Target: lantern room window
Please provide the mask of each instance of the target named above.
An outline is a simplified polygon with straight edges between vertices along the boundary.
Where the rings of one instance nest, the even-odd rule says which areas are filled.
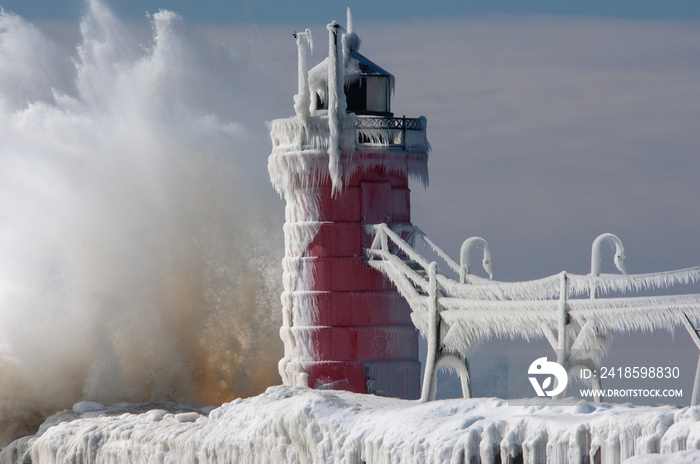
[[[390,104],[391,83],[389,76],[361,76],[353,81],[345,84],[345,92],[347,104],[347,111],[360,115],[374,115],[391,117]]]

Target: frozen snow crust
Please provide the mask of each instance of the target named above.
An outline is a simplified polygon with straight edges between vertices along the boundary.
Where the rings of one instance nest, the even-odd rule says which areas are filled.
[[[619,463],[634,455],[653,455],[631,459],[629,463],[700,462],[700,408],[648,407],[588,403],[574,400],[541,400],[537,405],[519,406],[494,398],[444,400],[426,403],[336,391],[313,390],[299,387],[277,386],[256,397],[236,400],[214,409],[195,409],[173,404],[122,404],[111,407],[84,402],[49,418],[36,435],[17,440],[0,453],[0,463],[103,463],[173,462],[226,463],[475,463],[510,462],[507,457],[522,456],[524,463],[588,463],[597,452],[602,463]]]

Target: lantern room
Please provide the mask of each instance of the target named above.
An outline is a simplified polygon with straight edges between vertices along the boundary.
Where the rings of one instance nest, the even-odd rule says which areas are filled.
[[[347,104],[347,111],[360,115],[372,115],[392,117],[390,102],[394,77],[385,70],[354,50],[350,48],[348,63],[351,69],[346,68],[345,81],[345,93]]]
[[[363,55],[358,51],[361,41],[355,33],[349,32],[346,37],[345,44],[344,90],[347,112],[362,115],[393,117],[391,110],[391,97],[394,87],[394,76],[390,73]],[[328,106],[327,62],[325,61],[309,71],[309,78],[312,95],[312,110],[318,111],[327,110]]]

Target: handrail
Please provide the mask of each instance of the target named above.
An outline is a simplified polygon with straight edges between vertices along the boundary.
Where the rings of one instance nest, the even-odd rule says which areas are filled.
[[[604,298],[583,298],[592,291],[625,293],[643,290],[667,288],[676,285],[700,282],[700,267],[644,274],[624,274],[578,275],[564,272],[540,279],[521,282],[501,282],[475,278],[468,282],[459,282],[438,273],[436,263],[430,263],[412,246],[417,235],[454,271],[464,273],[465,259],[458,265],[416,226],[367,225],[368,232],[375,234],[372,244],[366,251],[370,265],[387,275],[396,285],[411,307],[414,324],[440,354],[433,353],[430,370],[434,371],[441,358],[454,355],[464,363],[464,371],[460,373],[464,385],[470,387],[467,354],[472,342],[494,335],[529,336],[543,335],[557,352],[558,363],[570,370],[587,360],[572,356],[572,351],[592,342],[588,339],[594,331],[630,330],[664,328],[671,330],[680,325],[684,326],[700,348],[700,339],[695,327],[700,320],[700,295],[678,295]],[[431,384],[423,390],[422,400],[434,397],[434,373],[426,373],[425,381]],[[700,366],[699,362],[691,404],[700,403]],[[407,260],[414,262],[424,270],[423,276],[408,265]],[[433,313],[438,315],[436,336],[434,317]],[[401,235],[407,236],[409,243]]]
[[[412,150],[416,149],[426,153],[430,150],[426,137],[427,121],[425,117],[415,118],[398,118],[360,115],[355,118],[355,141],[357,145],[375,147],[392,147]]]
[[[420,237],[447,265],[451,269],[456,273],[460,274],[460,265],[456,262],[427,236],[427,234],[418,227],[413,225],[409,226],[399,225],[391,227],[385,224],[371,225],[372,230],[387,234],[398,247],[412,259],[420,264],[427,272],[429,263],[420,255],[405,241],[398,234],[402,232],[407,232],[412,235]],[[409,249],[414,255],[409,254]]]
[[[426,130],[426,120],[424,117],[416,118],[406,118],[405,116],[401,118],[390,118],[378,116],[366,116],[358,115],[356,119],[355,126],[356,129],[396,129],[401,130],[424,131]]]
[[[364,147],[389,148],[400,148],[427,154],[430,150],[430,145],[426,136],[427,121],[425,117],[415,118],[389,118],[378,116],[358,116],[351,114],[341,120],[341,145],[347,149],[359,145]],[[296,116],[274,120],[268,123],[273,146],[273,153],[277,152],[284,153],[290,150],[319,150],[326,151],[329,147],[329,118],[327,114],[319,114],[304,118]]]
[[[377,225],[372,225],[367,227],[374,231],[377,237],[382,237],[382,240],[385,240],[384,237],[388,238],[404,253],[412,260],[419,264],[427,273],[430,263],[421,256],[416,250],[411,247],[397,234],[390,227],[385,224],[379,224]],[[384,249],[383,251],[388,251],[388,249]],[[406,228],[405,226],[401,226],[402,228]],[[376,252],[376,249],[371,250]]]

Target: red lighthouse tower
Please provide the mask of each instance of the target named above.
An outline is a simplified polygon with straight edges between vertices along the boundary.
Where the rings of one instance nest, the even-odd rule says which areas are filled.
[[[311,42],[310,32],[295,34],[299,50],[299,90],[295,98],[295,116],[271,122],[272,151],[267,165],[273,185],[286,201],[284,233],[285,239],[283,310],[283,324],[280,334],[285,346],[285,356],[280,362],[280,373],[285,384],[344,390],[405,398],[419,398],[420,364],[418,360],[418,334],[411,321],[409,307],[389,281],[366,264],[363,249],[371,244],[373,224],[385,223],[391,226],[410,226],[410,203],[409,176],[427,184],[426,118],[395,118],[391,111],[392,75],[359,53],[360,39],[352,32],[349,19],[348,31],[334,22],[329,25],[329,57],[308,72],[305,59]]]

